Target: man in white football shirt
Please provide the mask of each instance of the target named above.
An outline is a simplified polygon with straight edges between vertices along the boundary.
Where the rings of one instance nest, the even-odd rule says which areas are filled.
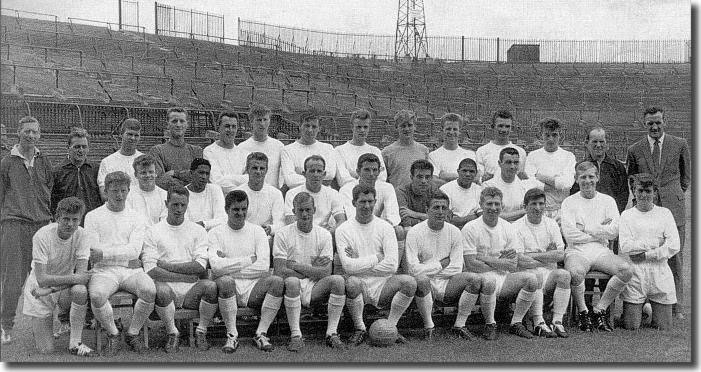
[[[313,155],[304,160],[304,173],[305,183],[290,190],[285,194],[285,223],[290,224],[294,222],[296,218],[293,212],[293,200],[296,195],[303,191],[308,193],[314,198],[316,211],[314,217],[314,223],[327,229],[333,234],[336,228],[343,223],[346,219],[342,201],[339,193],[328,186],[323,185],[323,180],[326,174],[325,168],[326,164],[324,158],[318,155]]]
[[[561,209],[561,231],[567,243],[565,262],[565,269],[571,273],[571,292],[579,312],[579,328],[584,331],[596,329],[609,332],[613,330],[608,317],[603,314],[616,297],[624,291],[632,276],[631,265],[622,258],[614,254],[609,248],[609,240],[617,238],[619,227],[619,215],[615,200],[611,197],[596,190],[599,172],[595,164],[585,161],[576,166],[576,181],[579,185],[580,191],[568,197],[563,201]],[[612,275],[598,303],[589,315],[584,298],[584,276],[592,269]]]
[[[141,155],[134,160],[133,167],[138,182],[135,187],[131,187],[126,202],[126,207],[136,212],[144,218],[148,226],[152,226],[156,224],[167,215],[167,209],[166,204],[167,192],[156,185],[156,160],[150,155]]]
[[[391,325],[396,326],[401,316],[409,306],[413,299],[416,291],[416,280],[408,275],[396,275],[399,261],[397,243],[394,230],[390,224],[374,215],[374,207],[376,195],[375,189],[364,185],[358,185],[353,190],[353,203],[356,208],[356,217],[339,226],[336,232],[336,245],[346,277],[346,304],[354,324],[355,330],[348,343],[358,345],[366,339],[367,333],[363,318],[363,309],[365,303],[381,308],[390,308],[388,320]],[[397,342],[406,342],[405,338],[400,335]]]
[[[573,153],[563,149],[559,146],[562,135],[562,125],[557,119],[547,118],[539,121],[543,143],[543,147],[529,153],[525,161],[525,171],[530,178],[535,179],[543,183],[547,201],[546,212],[547,216],[556,220],[560,221],[560,207],[562,202],[570,193],[570,189],[574,183],[576,159]]]
[[[499,174],[499,165],[500,153],[504,148],[509,147],[516,149],[521,159],[526,159],[527,155],[525,150],[521,147],[511,142],[510,137],[514,123],[512,114],[506,110],[500,110],[493,113],[491,127],[495,133],[494,139],[477,149],[476,154],[476,161],[478,166],[478,170],[482,175],[483,182]],[[524,171],[525,167],[525,162],[521,162],[518,169],[518,177],[522,179],[528,178]]]
[[[108,298],[119,290],[127,291],[139,297],[134,306],[133,314],[125,339],[130,348],[139,354],[145,350],[143,342],[139,337],[139,333],[149,315],[153,311],[156,292],[155,283],[145,272],[139,259],[142,253],[146,226],[145,219],[132,210],[125,208],[126,200],[130,187],[130,178],[125,172],[117,171],[108,174],[105,178],[105,192],[108,200],[104,205],[88,213],[85,218],[85,229],[91,236],[90,260],[93,266],[93,272],[88,287],[93,314],[108,334],[106,347],[102,354],[106,356],[114,356],[121,346],[119,332],[114,321],[113,310]]]
[[[166,218],[150,228],[145,237],[143,260],[144,269],[155,282],[157,291],[155,309],[161,319],[165,323],[168,336],[165,351],[169,353],[177,352],[179,343],[179,331],[176,327],[174,317],[176,308],[199,310],[199,323],[195,334],[197,346],[201,350],[210,349],[206,337],[206,330],[217,308],[217,288],[215,283],[208,279],[200,279],[201,275],[206,275],[208,248],[208,238],[206,230],[192,221],[185,220],[185,214],[188,206],[189,192],[183,186],[174,186],[169,190],[166,202],[168,212]]]
[[[273,236],[277,230],[284,226],[284,202],[282,194],[280,190],[266,183],[265,181],[268,170],[268,158],[263,152],[254,152],[247,155],[246,167],[246,171],[249,176],[248,182],[236,188],[236,190],[243,190],[247,194],[249,202],[247,221],[262,226],[268,236]]]
[[[502,206],[502,214],[500,217],[509,222],[514,222],[526,214],[522,201],[527,190],[534,187],[543,188],[543,184],[539,181],[530,179],[522,180],[517,175],[521,162],[521,157],[519,153],[516,149],[510,147],[506,147],[499,153],[499,166],[500,172],[493,177],[483,183],[483,187],[494,187],[499,188],[503,195]]]
[[[457,170],[458,178],[441,186],[440,190],[446,194],[450,200],[450,207],[451,215],[448,221],[460,229],[468,222],[478,218],[482,215],[479,205],[480,194],[482,189],[481,185],[474,183],[478,177],[477,166],[474,160],[470,158],[465,158],[460,161]]]
[[[557,264],[564,262],[564,244],[559,227],[553,218],[543,215],[546,208],[546,194],[542,189],[534,188],[527,191],[523,201],[526,211],[526,215],[512,224],[518,238],[517,250],[519,254],[518,268],[536,273],[542,286],[536,292],[536,297],[529,312],[533,320],[535,334],[544,337],[569,337],[562,323],[570,298],[570,285],[571,277],[568,271],[557,268]],[[543,318],[543,304],[548,304],[552,301],[553,305],[553,316],[551,326],[548,327]]]
[[[447,113],[441,117],[443,140],[443,145],[437,149],[429,153],[429,160],[434,166],[434,182],[438,180],[439,186],[446,183],[457,179],[459,174],[455,172],[460,162],[466,158],[475,159],[476,155],[474,151],[463,148],[459,145],[461,130],[463,123],[463,117],[454,113]]]
[[[496,340],[496,323],[494,319],[494,310],[498,299],[504,305],[513,303],[513,314],[509,329],[510,333],[525,338],[531,338],[535,337],[526,329],[522,322],[536,296],[536,292],[540,287],[537,277],[534,273],[519,271],[517,265],[518,261],[517,246],[519,242],[512,225],[501,217],[503,195],[499,189],[494,187],[485,187],[481,192],[480,205],[483,210],[482,217],[468,223],[463,227],[462,232],[466,239],[466,252],[477,252],[472,260],[469,254],[465,259],[466,271],[483,274],[489,282],[495,282],[495,291],[493,295],[482,296],[480,301],[485,320],[484,338],[488,340]]]
[[[465,240],[458,228],[445,222],[450,212],[448,196],[440,191],[435,191],[431,198],[427,212],[428,219],[416,225],[408,232],[406,242],[406,258],[409,274],[415,277],[417,284],[415,299],[418,309],[424,320],[424,336],[430,339],[433,332],[433,322],[431,316],[434,299],[446,305],[457,305],[458,309],[456,320],[450,331],[459,337],[469,340],[475,339],[465,326],[467,320],[482,290],[485,279],[477,274],[462,271],[464,258]],[[493,284],[489,286],[485,285],[484,290],[493,292],[494,288]]]
[[[340,162],[346,169],[352,178],[359,179],[359,174],[357,173],[356,166],[360,156],[367,153],[371,153],[377,156],[380,161],[380,172],[378,176],[379,181],[387,181],[387,174],[380,149],[367,143],[366,141],[371,127],[371,116],[370,112],[364,109],[359,109],[352,112],[350,119],[353,138],[349,141],[339,146],[335,147]]]
[[[268,169],[265,180],[267,184],[279,189],[283,183],[280,174],[280,160],[281,154],[284,144],[280,141],[268,135],[271,121],[271,112],[269,108],[259,104],[254,104],[251,108],[248,114],[248,118],[251,124],[253,135],[238,145],[240,149],[250,152],[263,152],[268,158]]]
[[[192,174],[190,182],[186,187],[190,193],[189,202],[186,217],[189,220],[195,222],[203,227],[208,231],[217,226],[225,223],[227,219],[224,207],[224,195],[220,186],[209,182],[211,169],[211,165],[209,161],[203,158],[195,158],[192,162],[190,168]]]
[[[677,303],[675,284],[671,269],[667,261],[680,251],[680,241],[674,217],[667,208],[658,206],[653,203],[658,186],[653,176],[644,172],[633,176],[633,192],[636,199],[636,206],[623,212],[620,219],[620,255],[630,264],[633,274],[628,285],[621,294],[624,304],[623,322],[625,328],[634,330],[640,327],[643,306],[646,300],[650,302],[652,310],[652,325],[662,330],[670,330],[672,325],[672,305]]]
[[[227,222],[209,231],[209,260],[218,290],[218,303],[227,331],[227,340],[222,350],[227,353],[235,352],[239,345],[236,318],[238,307],[246,307],[260,311],[260,319],[253,341],[258,349],[269,352],[275,349],[267,335],[267,331],[274,320],[283,301],[284,281],[280,276],[270,275],[270,253],[268,241],[264,230],[259,226],[246,221],[248,202],[247,194],[240,190],[235,190],[226,195],[225,208],[228,215]]]
[[[219,139],[203,149],[203,157],[211,162],[211,182],[220,186],[225,194],[248,181],[248,176],[245,172],[246,160],[248,152],[235,145],[234,141],[239,127],[237,114],[232,111],[225,111],[220,114],[218,121],[219,127]]]
[[[144,154],[136,148],[140,140],[140,135],[142,127],[138,119],[128,118],[123,121],[120,127],[121,131],[121,144],[119,150],[109,155],[101,160],[98,172],[98,183],[103,200],[106,200],[106,196],[104,193],[104,181],[107,174],[116,171],[122,171],[131,177],[132,185],[137,184],[137,179],[133,167],[133,163],[135,159]]]
[[[339,275],[332,275],[332,266],[333,244],[331,234],[326,230],[315,224],[313,220],[315,210],[313,197],[305,192],[301,192],[293,199],[293,209],[296,217],[296,223],[285,226],[275,235],[273,251],[275,274],[285,279],[285,290],[284,303],[292,338],[287,349],[291,351],[298,351],[304,346],[300,324],[301,307],[320,307],[327,304],[328,322],[325,340],[327,346],[341,349],[345,347],[338,334],[338,325],[346,299],[344,278]]]

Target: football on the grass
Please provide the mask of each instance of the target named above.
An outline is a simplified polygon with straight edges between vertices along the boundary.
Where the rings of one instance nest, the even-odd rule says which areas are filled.
[[[376,346],[388,346],[393,344],[396,342],[398,335],[398,331],[396,326],[391,325],[387,319],[378,319],[372,323],[369,329],[368,334],[369,341],[371,345]]]

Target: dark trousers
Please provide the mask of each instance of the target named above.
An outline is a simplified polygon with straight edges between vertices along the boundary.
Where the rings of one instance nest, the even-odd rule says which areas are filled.
[[[8,330],[13,328],[19,298],[26,278],[30,269],[32,258],[32,239],[37,230],[49,222],[29,222],[14,220],[8,220],[0,223],[0,296],[1,306],[0,318],[3,328]]]
[[[679,234],[680,242],[680,251],[674,256],[669,259],[668,263],[672,272],[675,283],[675,287],[677,299],[677,304],[673,308],[674,313],[683,313],[683,280],[682,276],[683,268],[683,254],[685,239],[685,225],[677,226]]]

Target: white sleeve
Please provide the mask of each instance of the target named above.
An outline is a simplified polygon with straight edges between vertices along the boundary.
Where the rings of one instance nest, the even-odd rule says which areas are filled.
[[[263,229],[259,226],[252,224],[254,234],[254,238],[256,261],[251,265],[242,269],[239,275],[244,277],[253,278],[258,278],[269,272],[270,262],[270,252],[268,239]]]
[[[305,179],[303,175],[297,174],[295,168],[294,157],[290,150],[286,147],[282,149],[281,156],[280,167],[284,182],[288,187],[290,189],[305,183]]]
[[[276,232],[285,225],[284,221],[285,205],[283,200],[282,193],[278,190],[276,188],[274,193],[273,191],[272,202],[272,222],[271,229],[274,234]]]
[[[653,249],[650,251],[646,252],[646,259],[651,260],[665,260],[670,258],[677,254],[680,250],[680,239],[674,218],[670,211],[667,209],[663,209],[663,217],[659,222],[663,224],[664,228],[663,236],[664,240],[663,244],[657,248]]]
[[[568,152],[566,162],[560,169],[561,173],[560,173],[554,177],[555,188],[559,190],[569,190],[574,183],[575,179],[575,175],[576,159],[573,154]]]
[[[353,246],[352,231],[346,231],[349,229],[342,229],[347,224],[342,224],[336,231],[336,237],[337,251],[344,271],[349,274],[358,274],[367,272],[375,266],[378,262],[377,255],[370,255],[365,257],[353,258],[349,257],[345,251],[346,247]]]
[[[441,259],[437,257],[433,257],[426,263],[421,263],[418,256],[422,245],[420,239],[417,227],[413,227],[407,234],[405,242],[405,256],[409,274],[415,277],[422,275],[432,276],[439,272],[442,268],[439,261]]]
[[[209,230],[216,226],[217,226],[226,222],[228,218],[225,208],[225,200],[223,192],[220,186],[215,184],[209,193],[211,197],[211,208],[212,208],[211,212],[213,217],[210,219],[203,221],[206,229]]]

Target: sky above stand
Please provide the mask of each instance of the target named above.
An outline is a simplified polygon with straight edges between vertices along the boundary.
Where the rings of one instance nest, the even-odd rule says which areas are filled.
[[[522,38],[571,40],[598,40],[690,39],[691,35],[690,19],[691,6],[689,1],[667,0],[587,0],[573,1],[550,0],[424,0],[428,36],[446,36]],[[165,0],[163,4],[181,8],[221,14],[225,17],[225,37],[236,38],[238,18],[274,24],[337,32],[394,35],[396,25],[398,0],[355,1],[345,0]],[[68,17],[89,19],[116,23],[118,19],[118,0],[77,0],[67,1],[45,0],[4,0],[1,7],[57,15],[61,21],[66,21]],[[152,33],[154,25],[154,0],[131,0],[139,2],[139,24]]]

